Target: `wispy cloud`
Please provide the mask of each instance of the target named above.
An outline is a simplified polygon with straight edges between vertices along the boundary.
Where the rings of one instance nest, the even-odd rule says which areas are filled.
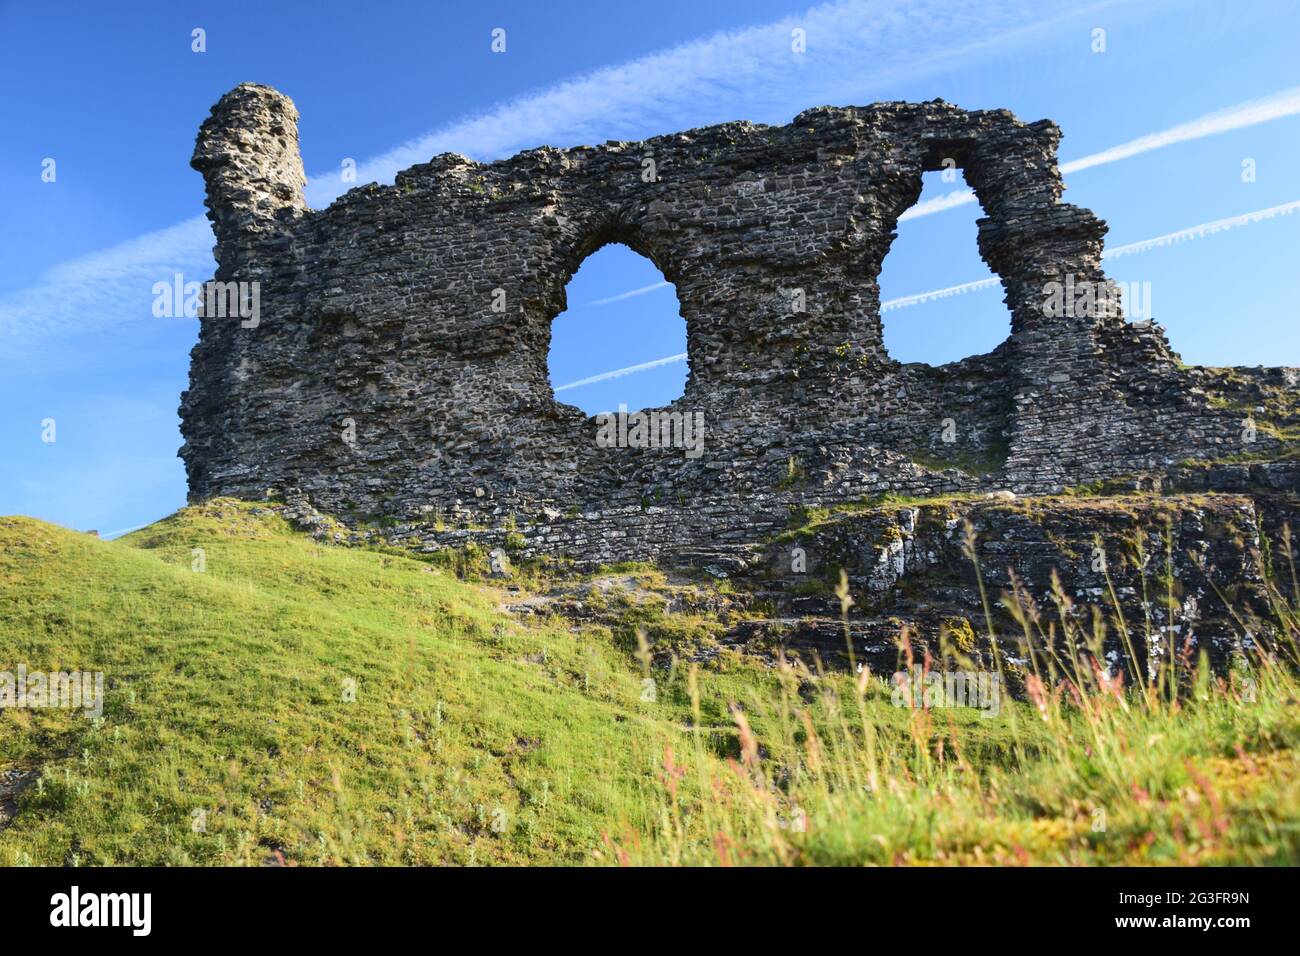
[[[793,114],[815,104],[855,102],[898,85],[1034,41],[1064,21],[1119,3],[1107,0],[1081,5],[1051,0],[841,0],[762,25],[717,33],[661,52],[579,76],[403,144],[358,166],[357,181],[390,182],[397,171],[446,151],[458,151],[480,160],[496,159],[538,142],[573,143],[642,138],[646,135],[743,118],[766,122],[787,122]],[[345,189],[337,172],[313,178],[307,196],[312,205],[329,202]],[[803,54],[792,52],[792,30],[804,29],[808,48]]]
[[[898,86],[1038,40],[1065,22],[1118,2],[1107,0],[1078,8],[1069,0],[845,0],[762,25],[720,33],[572,79],[447,126],[359,164],[357,182],[390,182],[397,171],[446,151],[462,152],[478,160],[496,159],[530,145],[628,139],[742,117],[767,122],[786,122],[795,112],[817,103],[865,102],[898,90]],[[18,350],[44,338],[124,321],[149,319],[147,289],[179,271],[199,279],[211,273],[211,236],[203,217],[196,218],[52,269],[29,288],[0,300],[0,354]],[[336,170],[312,175],[307,192],[311,206],[326,205],[348,188]],[[806,30],[807,52],[793,53],[790,34],[796,28]]]
[[[1300,86],[1249,101],[1208,114],[1165,130],[1145,135],[1116,146],[1061,164],[1060,171],[1065,175],[1126,159],[1170,146],[1224,133],[1300,114]],[[977,198],[971,189],[959,189],[916,204],[899,217],[901,221],[923,217],[975,202]]]
[[[215,265],[212,257],[213,235],[206,217],[196,216],[179,224],[144,235],[112,247],[59,264],[44,273],[35,285],[0,299],[0,356],[18,351],[37,342],[122,321],[151,319],[152,285],[158,281],[172,282],[174,274],[181,273],[187,281],[202,281],[212,275]]]

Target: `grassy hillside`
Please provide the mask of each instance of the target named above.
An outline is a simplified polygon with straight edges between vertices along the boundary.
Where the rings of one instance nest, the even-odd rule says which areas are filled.
[[[879,676],[828,676],[762,665],[723,653],[704,666],[652,667],[634,626],[574,626],[561,619],[524,625],[499,609],[503,595],[472,575],[464,555],[438,559],[324,545],[291,530],[266,507],[221,500],[191,508],[119,541],[106,542],[25,518],[0,518],[0,671],[102,670],[107,688],[102,718],[57,710],[0,710],[0,864],[379,864],[1300,862],[1300,688],[1287,670],[1265,662],[1225,683],[1208,679],[1181,705],[1153,692],[1082,686],[1082,694],[1046,690],[1031,703],[1003,703],[996,718],[971,709],[916,710],[894,706]]]

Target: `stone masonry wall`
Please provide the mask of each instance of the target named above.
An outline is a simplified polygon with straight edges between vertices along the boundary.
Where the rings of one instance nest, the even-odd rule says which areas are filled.
[[[807,110],[783,128],[737,122],[629,143],[534,149],[488,165],[447,153],[398,174],[394,185],[357,187],[321,211],[306,208],[295,107],[270,87],[244,83],[224,96],[201,127],[192,165],[205,176],[220,281],[256,282],[261,293],[258,321],[205,315],[180,413],[191,496],[287,494],[354,524],[379,520],[435,544],[467,527],[521,535],[526,549],[598,560],[645,557],[752,537],[783,524],[793,506],[830,504],[888,491],[916,494],[999,488],[1032,493],[1241,450],[1241,415],[1209,402],[1195,370],[1181,366],[1158,326],[1129,324],[1113,306],[1062,319],[1044,309],[1044,287],[1067,278],[1100,282],[1104,223],[1086,210],[1062,202],[1055,124],[1020,122],[1007,111],[964,111],[942,101]],[[690,371],[684,395],[668,409],[705,415],[704,452],[597,447],[595,419],[555,399],[546,372],[552,319],[565,308],[565,285],[587,255],[611,241],[624,243],[651,259],[675,286],[686,324]],[[982,204],[979,251],[1002,281],[1012,318],[1011,336],[995,352],[939,367],[897,363],[884,351],[877,277],[901,214],[918,199],[922,172],[941,168],[947,158],[961,167]]]

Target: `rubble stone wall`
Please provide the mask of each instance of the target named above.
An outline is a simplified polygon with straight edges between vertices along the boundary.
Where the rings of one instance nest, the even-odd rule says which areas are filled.
[[[1044,287],[1067,279],[1101,282],[1104,223],[1087,210],[1063,202],[1054,123],[1023,123],[1006,111],[965,111],[942,101],[807,110],[782,128],[736,122],[628,143],[535,149],[486,165],[448,153],[399,173],[393,185],[356,187],[323,210],[307,209],[293,102],[270,87],[245,83],[223,96],[201,128],[192,164],[205,177],[220,280],[259,283],[258,321],[204,316],[180,413],[191,496],[289,494],[356,524],[380,520],[435,543],[463,528],[514,530],[529,549],[602,560],[652,556],[714,542],[741,541],[784,523],[792,507],[831,504],[889,491],[916,495],[997,488],[1033,493],[1241,450],[1241,414],[1209,402],[1195,369],[1180,364],[1158,325],[1128,323],[1115,307],[1061,319],[1044,307]],[[555,399],[546,370],[552,321],[565,307],[565,284],[592,251],[618,241],[649,257],[675,287],[687,329],[689,373],[684,395],[667,410],[704,413],[704,452],[598,447],[596,420]],[[1011,336],[992,353],[937,367],[896,362],[884,350],[877,279],[900,217],[920,195],[922,173],[956,163],[982,204],[979,252],[1001,280],[1012,319]]]

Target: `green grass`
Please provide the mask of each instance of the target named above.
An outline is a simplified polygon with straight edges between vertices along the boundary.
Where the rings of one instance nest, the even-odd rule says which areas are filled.
[[[119,541],[107,542],[25,518],[0,518],[0,669],[103,671],[107,690],[101,719],[61,710],[0,710],[0,775],[19,770],[32,780],[0,834],[0,864],[255,864],[965,863],[1296,863],[1300,812],[1300,690],[1291,671],[1270,661],[1253,661],[1249,684],[1203,680],[1187,698],[1169,701],[1157,689],[1088,687],[1076,701],[1047,673],[1039,704],[1004,702],[994,719],[971,709],[915,710],[894,706],[880,678],[767,668],[725,650],[704,667],[654,665],[643,641],[674,623],[631,606],[617,627],[519,622],[498,609],[504,595],[475,577],[476,559],[329,546],[292,531],[270,508],[220,499],[182,512]]]
[[[643,822],[644,757],[660,751],[671,727],[639,707],[640,682],[623,654],[610,645],[584,646],[561,630],[522,631],[496,611],[491,595],[425,563],[403,557],[319,545],[244,506],[221,503],[183,513],[120,542],[107,543],[24,519],[6,519],[0,529],[0,627],[8,670],[21,660],[32,670],[103,670],[108,687],[104,718],[96,725],[75,713],[11,710],[0,721],[0,763],[41,768],[44,785],[28,789],[14,824],[0,835],[0,862],[165,863],[258,863],[276,849],[302,863],[575,862],[588,859],[603,830],[627,820]],[[194,811],[207,811],[207,833],[193,833]],[[204,548],[205,571],[191,570],[194,547]]]

